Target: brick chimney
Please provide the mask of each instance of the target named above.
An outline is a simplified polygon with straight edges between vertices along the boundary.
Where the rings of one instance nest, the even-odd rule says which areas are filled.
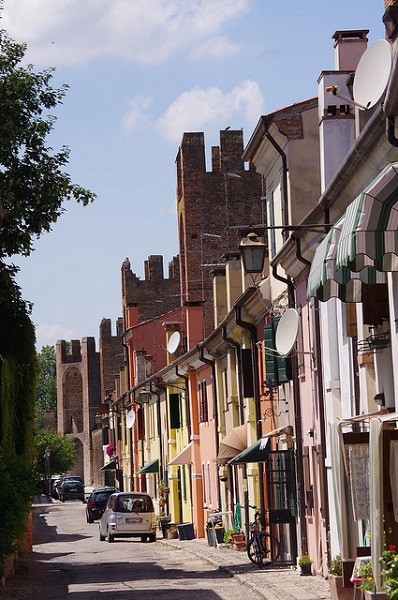
[[[335,69],[339,71],[351,70],[355,71],[361,57],[367,48],[368,39],[367,36],[369,29],[362,29],[360,30],[350,30],[336,31],[332,36],[335,40],[334,46],[335,52]]]

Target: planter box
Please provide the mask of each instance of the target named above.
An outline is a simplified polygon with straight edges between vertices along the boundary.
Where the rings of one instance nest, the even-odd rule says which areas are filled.
[[[332,600],[352,600],[353,596],[353,586],[347,587],[343,587],[343,580],[342,576],[329,575],[329,583],[331,592],[331,596]]]
[[[386,593],[382,592],[376,592],[376,594],[367,590],[364,591],[364,596],[365,600],[388,600]]]

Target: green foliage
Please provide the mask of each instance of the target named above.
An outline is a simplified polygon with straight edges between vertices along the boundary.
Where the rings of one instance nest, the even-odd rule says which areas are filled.
[[[342,559],[340,554],[338,554],[331,560],[329,568],[329,574],[331,575],[338,576],[342,576]]]
[[[397,554],[394,546],[391,546],[389,550],[384,551],[380,557],[380,561],[383,566],[382,574],[383,580],[383,589],[390,600],[398,600],[398,554]]]
[[[361,578],[361,582],[359,586],[362,591],[373,591],[375,586],[374,578],[373,577],[372,562],[369,560],[359,568],[359,575]]]
[[[0,261],[17,254],[28,256],[31,252],[33,240],[44,232],[50,230],[52,225],[63,212],[62,202],[72,198],[85,205],[93,200],[95,195],[89,191],[72,183],[69,175],[62,170],[68,162],[70,151],[65,145],[57,153],[45,142],[52,129],[56,119],[48,112],[61,104],[67,89],[66,85],[56,89],[51,87],[52,69],[36,73],[31,64],[25,67],[21,66],[26,50],[26,45],[17,43],[10,39],[4,30],[0,30],[0,103],[1,107],[0,132],[0,197],[4,205],[5,215],[0,241]]]
[[[51,450],[50,459],[50,468],[52,473],[63,473],[69,471],[75,466],[77,459],[77,452],[75,444],[72,438],[63,435],[49,429],[42,429],[37,431],[34,441],[34,452],[36,460],[37,470],[41,475],[45,475],[45,463],[44,454],[47,448]]]
[[[223,542],[226,544],[230,544],[231,542],[232,534],[236,532],[232,529],[229,530],[226,530],[224,533]]]
[[[4,574],[4,562],[6,556],[16,551],[18,547],[18,541],[25,531],[27,524],[27,518],[31,503],[31,499],[35,491],[37,482],[37,477],[31,462],[26,455],[11,455],[2,448],[0,448],[0,502],[3,526],[0,527],[0,576]]]
[[[311,559],[308,554],[303,554],[305,555],[300,556],[298,562],[299,566],[302,567],[310,566],[312,563]]]
[[[37,356],[39,368],[39,379],[37,392],[36,411],[37,426],[40,428],[43,427],[43,422],[45,413],[51,411],[55,411],[57,402],[56,377],[56,358],[54,346],[45,346]]]

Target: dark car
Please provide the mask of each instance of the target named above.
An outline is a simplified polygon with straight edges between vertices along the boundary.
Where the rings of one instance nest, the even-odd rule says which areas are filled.
[[[76,479],[67,479],[62,481],[61,485],[59,489],[59,499],[63,502],[66,500],[74,499],[78,499],[82,501],[85,501],[84,487],[83,483]]]
[[[86,508],[86,518],[88,523],[92,523],[96,520],[100,519],[105,509],[109,496],[117,491],[114,487],[101,487],[99,488],[95,488],[91,493],[87,501]]]

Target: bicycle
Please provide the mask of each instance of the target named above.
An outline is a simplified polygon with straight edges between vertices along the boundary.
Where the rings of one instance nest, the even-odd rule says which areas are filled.
[[[279,556],[279,542],[275,536],[264,530],[265,520],[261,520],[261,512],[267,513],[267,511],[261,511],[257,507],[248,505],[255,510],[254,521],[249,524],[249,530],[250,536],[246,547],[248,558],[253,564],[262,565],[266,562],[271,563],[277,560]]]

